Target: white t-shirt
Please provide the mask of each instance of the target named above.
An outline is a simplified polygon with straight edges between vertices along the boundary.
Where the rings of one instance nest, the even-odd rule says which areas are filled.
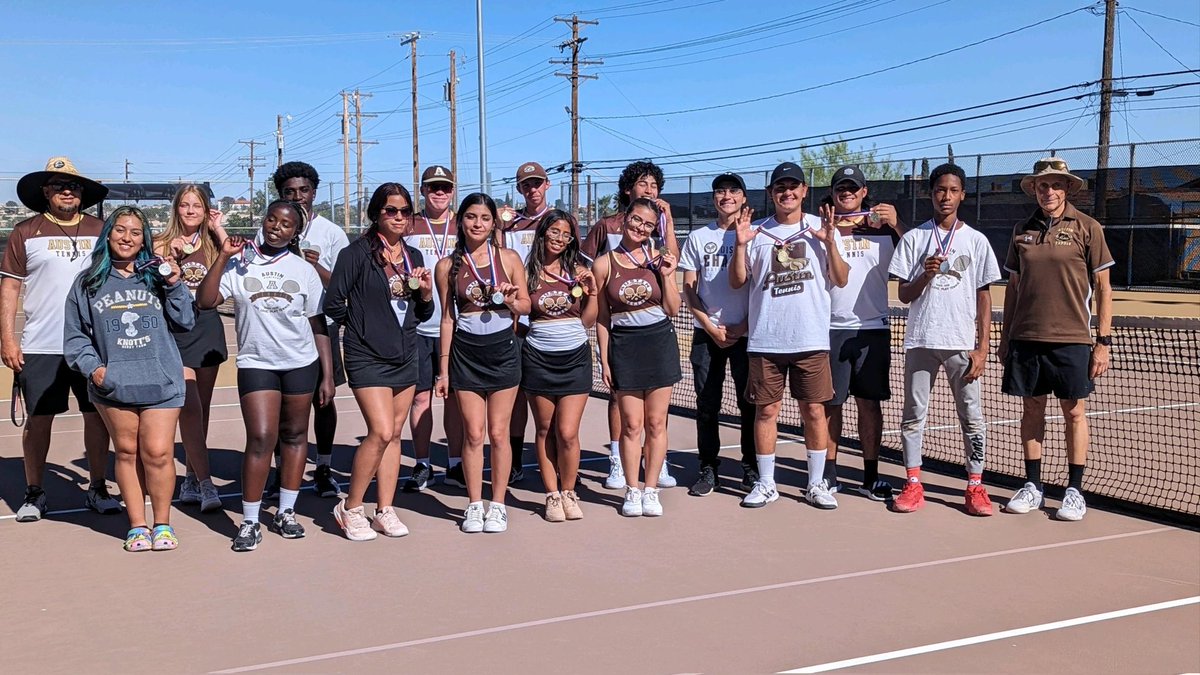
[[[806,213],[799,224],[781,225],[769,218],[756,224],[764,229],[748,244],[747,259],[749,270],[748,308],[749,328],[748,351],[754,353],[788,354],[815,351],[828,351],[830,342],[830,286],[827,269],[828,257],[824,244],[813,236],[813,231],[821,229],[821,220]],[[776,249],[776,242],[767,233],[783,241],[803,231],[800,236],[782,249]],[[779,251],[785,252],[786,262],[779,259]]]
[[[948,261],[951,268],[946,272],[937,274],[918,298],[912,302],[908,318],[904,344],[905,349],[919,348],[957,350],[974,350],[976,343],[976,293],[978,289],[999,279],[1001,275],[993,250],[985,235],[961,222],[949,244]],[[946,235],[931,220],[904,234],[889,267],[889,273],[909,283],[923,273],[924,260],[939,251],[938,239],[944,239]]]
[[[747,316],[748,285],[736,290],[731,288],[728,277],[728,265],[736,245],[736,231],[722,229],[715,222],[690,232],[682,249],[679,266],[682,270],[697,272],[697,292],[708,312],[710,320],[716,325],[731,326],[744,322]],[[700,328],[701,324],[694,320],[695,327]]]
[[[350,244],[348,237],[342,229],[330,220],[320,215],[316,215],[309,222],[299,238],[300,248],[304,250],[316,250],[319,254],[318,263],[328,271],[332,272],[339,253]],[[261,228],[254,238],[260,246],[263,242]],[[333,326],[334,322],[327,318],[326,322],[328,326]]]
[[[831,287],[831,328],[835,330],[841,329],[858,330],[882,329],[888,326],[889,309],[888,292],[889,267],[899,238],[891,227],[873,228],[861,225],[848,234],[842,234],[838,241],[838,247],[843,259],[851,267],[846,287]]]
[[[318,355],[309,318],[321,314],[324,290],[317,272],[307,261],[292,253],[288,253],[274,263],[265,266],[262,256],[258,256],[248,265],[244,265],[242,255],[235,256],[221,276],[220,293],[225,298],[234,300],[238,351],[236,362],[238,367],[274,370],[288,370],[307,366],[315,361]]]
[[[456,244],[456,223],[453,215],[448,210],[445,216],[449,219],[450,223],[429,223],[419,214],[415,215],[410,233],[404,236],[405,243],[421,252],[425,267],[432,272],[439,260],[452,254]],[[434,280],[434,310],[430,318],[417,325],[417,333],[423,337],[440,338],[441,306],[441,294]]]
[[[516,220],[516,225],[524,229],[512,230],[504,232],[505,247],[511,249],[519,255],[523,265],[527,264],[531,253],[539,219],[530,220],[526,219]],[[518,317],[519,323],[529,327],[530,323],[528,315],[522,315]]]

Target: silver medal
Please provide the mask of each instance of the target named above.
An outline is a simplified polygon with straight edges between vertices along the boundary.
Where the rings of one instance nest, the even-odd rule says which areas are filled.
[[[494,291],[491,296],[491,300],[492,304],[498,306],[504,304],[504,294],[499,291]]]
[[[168,262],[162,261],[157,267],[157,272],[161,277],[166,278],[170,276],[173,271],[171,266]]]

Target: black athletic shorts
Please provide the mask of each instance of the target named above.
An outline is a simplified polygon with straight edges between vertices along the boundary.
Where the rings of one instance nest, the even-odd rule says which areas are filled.
[[[64,356],[55,354],[24,354],[24,367],[16,377],[24,398],[28,415],[56,415],[68,411],[68,394],[73,393],[81,412],[88,413],[97,412],[87,393],[87,377],[69,367]]]
[[[1089,377],[1089,372],[1092,346],[1088,344],[1067,344],[1016,340],[1010,341],[1005,364],[1001,390],[1006,394],[1023,397],[1038,397],[1052,393],[1060,400],[1086,399],[1094,388],[1094,383]]]
[[[417,334],[417,365],[418,369],[416,387],[417,392],[431,391],[433,389],[435,376],[440,374],[440,338],[431,337]]]
[[[834,329],[830,331],[830,350],[829,357],[835,397],[829,403],[833,405],[843,405],[850,396],[873,401],[885,401],[891,398],[889,371],[891,362],[890,328],[864,330],[848,329]]]
[[[273,370],[249,368],[238,368],[237,378],[239,397],[257,391],[279,391],[286,396],[312,394],[318,387],[321,377],[319,358],[308,366],[287,370]]]

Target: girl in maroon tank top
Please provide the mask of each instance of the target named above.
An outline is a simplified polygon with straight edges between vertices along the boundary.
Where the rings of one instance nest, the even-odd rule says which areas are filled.
[[[596,260],[593,272],[601,288],[597,332],[605,381],[615,393],[622,420],[620,449],[627,490],[621,512],[626,516],[663,515],[656,484],[667,453],[666,421],[672,387],[681,377],[677,339],[670,320],[680,310],[681,300],[675,278],[676,258],[669,250],[655,250],[650,239],[659,222],[660,212],[658,204],[648,199],[634,199],[626,209],[621,244],[612,251]],[[643,488],[639,488],[638,475],[643,459],[646,479]]]
[[[465,532],[504,532],[507,528],[507,515],[504,502],[512,459],[509,437],[509,419],[520,379],[520,357],[512,327],[512,317],[529,313],[530,304],[524,271],[519,255],[500,246],[496,203],[486,194],[474,193],[464,198],[457,213],[458,232],[453,254],[437,263],[435,273],[443,309],[441,320],[441,373],[435,383],[435,395],[444,398],[453,392],[461,411],[464,432],[462,457],[469,501],[461,528]],[[482,499],[484,431],[490,440],[492,467],[492,503],[485,516]]]

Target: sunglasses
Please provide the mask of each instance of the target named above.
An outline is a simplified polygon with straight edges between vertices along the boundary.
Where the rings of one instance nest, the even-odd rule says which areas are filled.
[[[75,181],[54,181],[46,184],[47,187],[56,192],[68,191],[75,192],[81,192],[82,188],[82,184]]]
[[[454,192],[454,185],[444,183],[426,184],[427,190],[431,193],[441,193],[448,194]]]
[[[407,218],[413,216],[413,209],[410,207],[399,208],[388,205],[390,206],[385,206],[381,209],[381,213],[389,218],[393,218],[398,215],[401,215]]]
[[[1056,171],[1066,172],[1069,170],[1066,162],[1060,159],[1047,159],[1035,162],[1033,169],[1033,173],[1040,173],[1050,169]]]

